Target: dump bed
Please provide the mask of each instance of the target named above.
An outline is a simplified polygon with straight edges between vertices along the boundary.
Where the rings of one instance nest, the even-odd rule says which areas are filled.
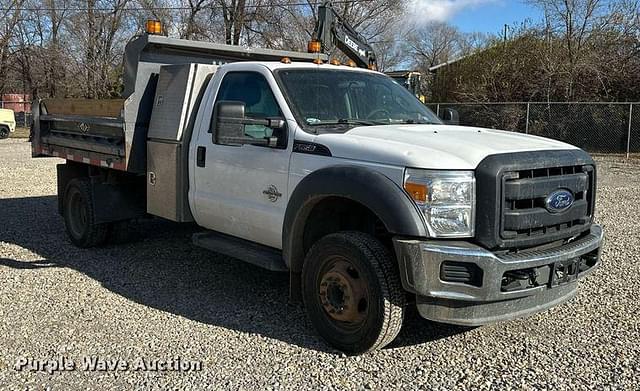
[[[124,85],[123,98],[110,100],[47,99],[35,101],[33,105],[32,156],[56,156],[89,164],[135,173],[146,173],[146,150],[147,136],[160,69],[165,65],[194,63],[218,65],[238,61],[278,61],[286,56],[296,61],[311,61],[323,55],[296,52],[245,48],[234,46],[169,38],[163,36],[144,34],[127,43],[124,56]]]
[[[32,153],[34,157],[41,156],[55,156],[99,166],[123,170],[127,170],[126,131],[125,120],[122,114],[126,100],[103,100],[105,101],[49,99],[34,102],[33,107],[32,142]]]

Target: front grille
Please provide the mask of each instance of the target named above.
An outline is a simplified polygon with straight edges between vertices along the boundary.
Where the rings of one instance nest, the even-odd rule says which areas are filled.
[[[572,237],[588,230],[591,224],[594,211],[596,180],[595,167],[593,161],[587,153],[581,150],[556,150],[527,152],[492,155],[484,159],[476,168],[477,199],[476,242],[491,250],[512,250],[533,247]],[[565,210],[553,213],[548,210],[544,202],[551,193],[560,189],[570,191],[574,198],[573,204]]]
[[[505,172],[503,176],[502,217],[500,235],[509,248],[509,242],[516,243],[520,247],[538,243],[542,239],[551,241],[572,236],[584,230],[589,226],[593,212],[591,202],[593,178],[593,166],[589,165],[579,166],[550,167]],[[574,202],[568,209],[559,213],[553,213],[546,209],[545,202],[546,198],[553,192],[560,189],[570,191],[574,197]]]

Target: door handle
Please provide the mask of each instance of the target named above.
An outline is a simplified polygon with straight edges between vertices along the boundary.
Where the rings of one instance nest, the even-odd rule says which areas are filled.
[[[202,146],[198,146],[197,149],[197,166],[200,167],[205,167],[206,157],[206,147]]]

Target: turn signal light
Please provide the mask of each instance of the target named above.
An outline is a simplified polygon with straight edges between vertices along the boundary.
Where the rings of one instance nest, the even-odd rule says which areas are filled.
[[[426,185],[417,183],[405,182],[404,187],[407,192],[411,197],[413,199],[417,202],[424,203],[427,201],[428,189]]]
[[[321,51],[321,42],[316,40],[313,40],[308,42],[308,52],[311,53],[320,53]]]
[[[160,21],[156,20],[147,20],[146,23],[146,32],[149,34],[161,34],[162,32],[162,26]]]

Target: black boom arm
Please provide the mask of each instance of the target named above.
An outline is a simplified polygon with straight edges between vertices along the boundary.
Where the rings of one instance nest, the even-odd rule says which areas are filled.
[[[318,21],[314,30],[313,39],[320,42],[322,46],[322,50],[326,53],[330,52],[334,45],[348,57],[355,62],[357,66],[366,68],[377,67],[376,58],[373,48],[369,45],[364,37],[360,34],[348,23],[339,16],[333,7],[330,1],[325,1],[318,9]]]

